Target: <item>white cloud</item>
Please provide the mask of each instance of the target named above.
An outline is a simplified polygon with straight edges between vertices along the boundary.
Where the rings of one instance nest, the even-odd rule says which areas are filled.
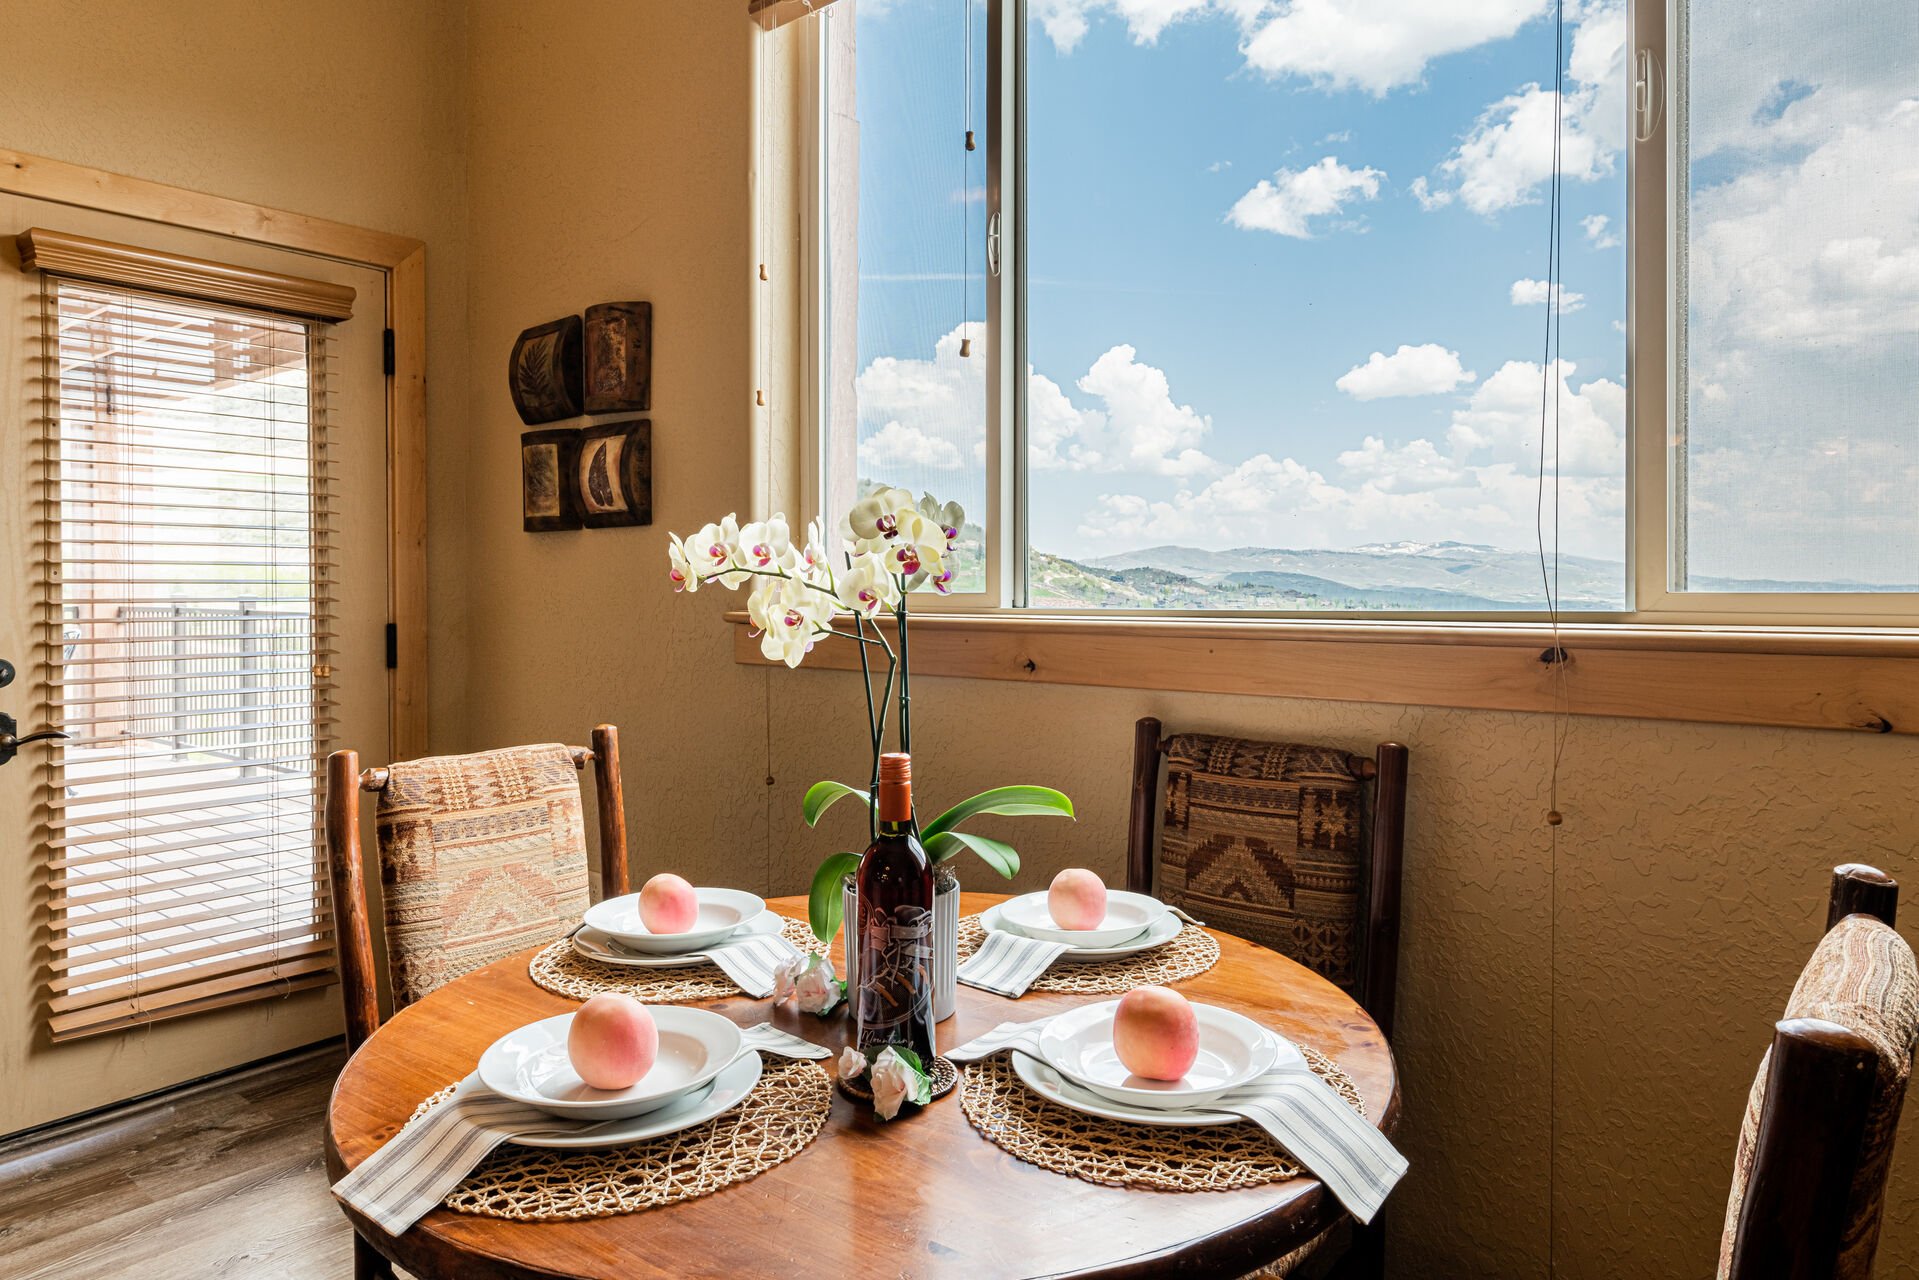
[[[1029,444],[1032,464],[1037,467],[1103,471],[1127,471],[1185,478],[1215,471],[1218,465],[1200,448],[1213,429],[1210,419],[1174,400],[1164,371],[1139,361],[1134,347],[1122,344],[1105,351],[1076,383],[1077,390],[1100,401],[1100,408],[1077,409],[1055,382],[1037,373],[1029,373]]]
[[[1571,87],[1562,95],[1537,83],[1527,84],[1484,109],[1454,151],[1436,169],[1440,179],[1452,185],[1438,191],[1415,187],[1415,194],[1429,211],[1455,199],[1482,216],[1539,200],[1539,189],[1552,175],[1556,108],[1559,112],[1560,169],[1566,180],[1591,182],[1614,174],[1625,139],[1625,86],[1626,24],[1623,6],[1608,4],[1578,10],[1567,68]]]
[[[1383,172],[1369,167],[1357,169],[1347,168],[1333,156],[1327,156],[1304,170],[1279,169],[1271,180],[1262,180],[1236,202],[1226,217],[1233,225],[1250,230],[1261,230],[1296,238],[1311,238],[1313,231],[1310,219],[1338,213],[1348,201],[1376,199]]]
[[[1376,541],[1453,539],[1516,548],[1530,546],[1536,534],[1542,373],[1538,365],[1512,361],[1476,390],[1469,405],[1456,411],[1443,445],[1421,437],[1397,445],[1375,435],[1337,457],[1339,479],[1289,457],[1256,454],[1199,488],[1182,488],[1165,500],[1134,493],[1100,494],[1080,522],[1079,535],[1118,548],[1170,542],[1204,546],[1347,546]],[[1561,363],[1555,370],[1561,399],[1561,446],[1568,468],[1558,485],[1562,544],[1569,552],[1619,559],[1624,539],[1624,389],[1605,379],[1572,386],[1573,366]]]
[[[1603,249],[1619,247],[1622,243],[1618,235],[1609,230],[1610,220],[1607,215],[1595,214],[1581,219],[1580,224],[1588,241],[1594,249]]]
[[[856,452],[864,474],[884,474],[908,467],[923,466],[956,470],[962,463],[960,449],[949,440],[929,434],[917,426],[909,426],[897,420],[890,420],[878,432],[860,441]]]
[[[1380,97],[1397,87],[1418,83],[1432,60],[1510,36],[1544,8],[1543,0],[1293,0],[1289,3],[1237,6],[1246,30],[1241,50],[1249,66],[1270,76],[1298,76],[1330,89],[1361,89]]]
[[[1574,291],[1564,290],[1563,285],[1555,288],[1547,281],[1528,278],[1522,278],[1511,285],[1509,293],[1511,304],[1515,306],[1533,306],[1547,303],[1549,296],[1554,293],[1558,294],[1556,309],[1561,314],[1576,312],[1585,306],[1585,295]]]
[[[1207,172],[1212,173],[1219,173],[1231,169],[1233,161],[1229,160],[1220,160],[1212,163],[1207,166]]]
[[[1102,11],[1111,12],[1125,22],[1130,36],[1137,45],[1153,44],[1166,28],[1179,19],[1204,12],[1211,0],[1034,0],[1031,9],[1032,18],[1039,23],[1060,53],[1070,53],[1087,33],[1093,16]]]
[[[1458,353],[1431,342],[1420,346],[1402,345],[1390,356],[1375,350],[1366,362],[1351,369],[1336,381],[1337,388],[1359,400],[1442,394],[1474,379],[1476,374],[1463,368]]]

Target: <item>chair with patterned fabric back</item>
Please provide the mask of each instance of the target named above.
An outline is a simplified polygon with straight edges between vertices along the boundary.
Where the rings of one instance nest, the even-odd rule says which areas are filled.
[[[361,771],[357,751],[339,750],[328,757],[324,817],[348,1048],[354,1051],[379,1027],[381,1016],[362,867],[359,796],[362,790],[379,794],[377,828],[392,1006],[396,1011],[456,977],[553,937],[577,923],[588,904],[588,866],[578,774],[594,762],[599,815],[601,895],[610,898],[630,891],[617,729],[603,724],[593,731],[591,749],[550,744],[410,761]],[[355,1235],[355,1280],[391,1280],[392,1266],[365,1239]]]
[[[1738,1141],[1719,1258],[1720,1280],[1863,1280],[1871,1275],[1891,1157],[1919,1028],[1919,969],[1911,949],[1893,928],[1898,884],[1875,868],[1849,864],[1834,869],[1826,932],[1798,980],[1755,1077]]]
[[[1314,970],[1354,996],[1390,1038],[1396,983],[1408,749],[1396,743],[1382,743],[1372,759],[1338,749],[1189,733],[1166,736],[1158,719],[1144,718],[1136,726],[1127,887],[1182,907],[1215,927],[1261,943]],[[1369,815],[1364,796],[1369,783],[1374,791]],[[1160,783],[1161,762],[1166,768],[1162,804]]]

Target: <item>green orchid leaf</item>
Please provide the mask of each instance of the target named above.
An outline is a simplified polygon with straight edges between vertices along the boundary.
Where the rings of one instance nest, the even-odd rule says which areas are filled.
[[[871,798],[866,788],[856,788],[840,782],[827,780],[815,783],[808,791],[803,800],[802,810],[804,820],[809,827],[814,827],[823,813],[836,802],[849,796],[858,796],[870,806]]]
[[[983,813],[1017,816],[1076,816],[1070,797],[1054,789],[1029,785],[1014,785],[990,789],[964,800],[942,813],[922,828],[922,838],[933,837],[951,830],[970,818]]]
[[[823,943],[829,943],[841,925],[844,907],[842,892],[843,878],[857,869],[861,855],[849,852],[841,852],[828,856],[816,871],[809,893],[809,923],[813,933]]]
[[[1000,841],[972,833],[947,831],[923,842],[930,858],[937,863],[945,861],[958,853],[963,848],[970,848],[1004,878],[1011,879],[1019,872],[1021,855],[1012,846]]]

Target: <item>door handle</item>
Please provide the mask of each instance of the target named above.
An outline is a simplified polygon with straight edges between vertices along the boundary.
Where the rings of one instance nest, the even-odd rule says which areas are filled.
[[[70,736],[62,731],[44,730],[29,734],[23,737],[17,736],[17,722],[10,716],[0,712],[0,765],[5,765],[13,760],[20,747],[36,742],[65,739]]]

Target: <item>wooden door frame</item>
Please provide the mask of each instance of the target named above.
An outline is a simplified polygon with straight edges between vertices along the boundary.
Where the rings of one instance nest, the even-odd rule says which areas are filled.
[[[0,147],[0,192],[326,257],[381,271],[385,276],[385,327],[393,333],[393,371],[387,382],[387,616],[398,637],[388,688],[389,759],[423,756],[428,748],[427,672],[426,339],[426,246],[420,240],[248,203]]]

